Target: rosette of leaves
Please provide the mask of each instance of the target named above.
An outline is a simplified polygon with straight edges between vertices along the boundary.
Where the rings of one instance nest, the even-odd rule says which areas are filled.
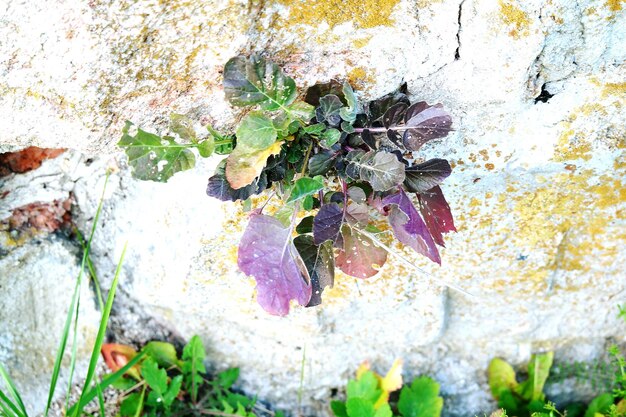
[[[233,135],[223,136],[211,131],[211,138],[216,145],[230,140],[231,150],[208,181],[207,194],[223,201],[244,201],[251,207],[250,197],[267,191],[281,207],[273,217],[265,213],[262,207],[251,211],[250,221],[239,244],[238,265],[243,272],[256,278],[259,304],[271,314],[287,315],[291,299],[308,307],[320,304],[324,288],[333,285],[336,268],[349,275],[362,279],[374,276],[386,262],[390,248],[381,241],[382,231],[376,226],[384,216],[397,240],[440,265],[441,259],[437,246],[444,246],[443,235],[455,230],[451,212],[439,184],[452,173],[447,160],[438,158],[427,160],[419,159],[419,149],[427,142],[444,137],[451,131],[452,119],[440,104],[410,103],[405,85],[396,91],[370,103],[359,103],[351,85],[334,81],[313,86],[299,99],[294,80],[282,72],[278,66],[258,56],[231,58],[225,65],[223,84],[226,99],[234,106],[244,108],[247,112]],[[143,143],[143,130],[134,137],[126,132],[121,144]],[[135,153],[145,156],[149,149],[139,148]],[[169,146],[168,139],[160,141],[160,146]],[[191,138],[188,145],[192,148],[197,145]]]
[[[138,355],[142,355],[138,363],[129,369],[113,386],[121,392],[117,399],[120,405],[119,416],[125,417],[148,416],[201,415],[234,415],[242,417],[257,417],[256,400],[245,396],[231,389],[239,377],[239,368],[230,368],[213,376],[208,375],[204,364],[205,350],[201,340],[198,336],[193,336],[185,346],[180,356],[173,344],[157,341],[151,341],[142,348],[141,353],[129,346],[116,344],[103,344],[102,355],[108,368],[114,372],[120,369]],[[276,412],[277,417],[282,417],[282,412]]]

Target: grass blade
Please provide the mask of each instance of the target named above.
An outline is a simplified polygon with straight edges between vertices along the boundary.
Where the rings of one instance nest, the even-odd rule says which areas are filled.
[[[97,394],[100,412],[100,417],[105,417],[105,410],[104,399],[101,387],[99,382],[97,382],[95,387]]]
[[[107,172],[101,196],[91,229],[89,240],[86,247],[84,247],[81,265],[70,307],[64,326],[60,344],[55,361],[50,386],[44,417],[48,417],[49,410],[52,402],[58,381],[62,360],[66,349],[69,330],[76,306],[80,291],[80,284],[91,245],[103,204],[104,196],[109,177]],[[73,349],[73,362],[75,358],[75,349]],[[68,391],[72,388],[70,384]],[[78,311],[75,312],[77,317]],[[75,337],[73,342],[76,342]]]
[[[141,351],[123,367],[117,371],[105,377],[99,385],[101,391],[105,389],[114,383],[141,360],[145,354],[145,351]],[[73,416],[77,411],[81,411],[85,406],[97,396],[97,388],[93,388],[84,395],[81,394],[81,398],[78,403],[77,403],[68,410],[67,416]]]
[[[126,250],[126,244],[123,249],[118,263],[113,281],[109,292],[104,310],[103,309],[100,325],[94,346],[92,352],[87,375],[79,401],[80,405],[86,392],[89,388],[94,377],[95,371],[106,331],[107,326],[115,295],[121,269]],[[77,417],[78,415],[79,408],[76,408],[72,416]]]
[[[16,387],[8,374],[2,365],[0,363],[0,375],[4,381],[7,389],[9,393],[15,402],[17,406],[16,408],[19,407],[19,411],[18,415],[26,417],[28,416],[24,405]],[[9,401],[9,406],[11,403]]]
[[[0,407],[4,416],[11,417],[16,416],[18,417],[22,415],[19,410],[15,404],[6,396],[2,390],[0,390]]]
[[[68,389],[66,393],[66,400],[65,409],[69,408],[69,401],[72,383],[75,369],[77,352],[77,344],[78,324],[78,320],[80,308],[80,284],[79,286],[78,295],[76,305],[74,321],[73,330],[73,335],[72,348],[70,370],[69,378],[68,383]]]

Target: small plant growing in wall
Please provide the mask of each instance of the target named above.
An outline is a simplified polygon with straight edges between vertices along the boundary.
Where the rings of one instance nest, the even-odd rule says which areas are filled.
[[[195,149],[202,158],[214,154],[227,155],[208,182],[207,195],[225,201],[243,201],[251,205],[250,197],[260,194],[268,196],[263,205],[251,210],[250,220],[239,245],[238,266],[245,273],[256,278],[259,304],[271,314],[287,315],[291,299],[304,306],[319,305],[324,288],[333,285],[336,269],[361,280],[374,276],[385,263],[390,251],[380,219],[385,219],[397,240],[436,263],[442,263],[438,246],[444,246],[443,235],[455,230],[452,214],[439,186],[452,172],[447,160],[437,158],[423,161],[419,156],[420,148],[429,141],[447,136],[453,121],[441,104],[410,103],[405,85],[396,91],[370,103],[359,103],[350,84],[333,82],[311,86],[300,100],[294,79],[285,75],[277,65],[257,56],[231,58],[225,65],[223,85],[227,100],[234,106],[249,108],[249,112],[241,121],[233,135],[222,135],[208,125],[208,134],[198,138],[190,120],[180,115],[171,115],[171,134],[162,137],[133,127],[128,121],[119,144],[125,149],[136,178],[166,182],[174,173],[194,167]],[[273,216],[263,210],[270,199],[279,202],[279,209]]]

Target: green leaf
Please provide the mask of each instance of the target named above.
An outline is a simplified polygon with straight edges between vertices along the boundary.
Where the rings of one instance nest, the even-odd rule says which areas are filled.
[[[342,90],[347,103],[347,107],[343,107],[340,111],[340,115],[343,120],[352,123],[356,120],[358,109],[358,104],[354,92],[349,84],[346,82],[344,82]]]
[[[490,363],[488,370],[488,381],[492,394],[497,401],[501,396],[504,391],[510,391],[514,389],[518,386],[515,376],[515,371],[508,363],[503,360],[495,357]]]
[[[143,378],[150,388],[161,398],[167,389],[167,374],[164,369],[160,369],[156,361],[149,357],[142,363],[141,369],[141,373]]]
[[[167,390],[163,396],[163,402],[166,408],[169,408],[172,404],[174,400],[178,395],[181,389],[182,383],[182,375],[178,375],[173,378],[172,379]]]
[[[348,417],[347,411],[345,402],[333,400],[330,404],[331,409],[333,413],[336,417]]]
[[[341,121],[341,118],[339,114],[343,104],[339,98],[339,97],[333,94],[329,94],[321,98],[319,102],[319,107],[315,110],[316,116],[316,120],[321,123],[324,122],[331,126],[338,126]]]
[[[346,121],[342,121],[341,125],[341,129],[345,132],[349,134],[354,133],[355,131],[355,130],[351,123]]]
[[[397,159],[395,155],[391,153],[383,151],[369,151],[358,162],[354,161],[351,163],[359,167],[359,175],[362,180],[369,182],[374,191],[387,191],[401,184],[405,179],[405,165]]]
[[[170,130],[178,135],[181,139],[193,142],[197,141],[196,135],[192,120],[185,116],[184,115],[172,113],[170,116]]]
[[[387,403],[383,403],[375,412],[375,417],[392,417],[393,414],[390,405]]]
[[[276,64],[267,61],[259,56],[253,55],[249,59],[243,56],[234,57],[227,62],[224,69],[224,77],[223,84],[226,97],[234,106],[243,106],[260,105],[263,109],[271,111],[280,109],[292,103],[296,97],[296,86],[294,80],[284,74]]]
[[[268,148],[277,140],[277,131],[271,119],[259,112],[252,112],[243,119],[236,132],[238,144],[238,146],[243,145],[250,148],[258,150],[263,150]]]
[[[143,349],[149,357],[155,360],[158,365],[164,368],[167,368],[173,365],[178,365],[179,363],[175,347],[171,344],[166,342],[152,341],[145,345]]]
[[[111,384],[113,388],[124,391],[129,389],[133,387],[137,384],[137,381],[136,381],[131,378],[125,377],[121,377]]]
[[[206,369],[204,365],[205,351],[201,339],[195,334],[190,340],[184,348],[182,358],[183,360],[182,371],[185,378],[185,384],[186,388],[191,394],[192,400],[196,403],[199,387],[203,381],[201,373],[205,373]]]
[[[200,156],[205,158],[210,157],[213,153],[215,149],[215,145],[214,140],[212,137],[210,137],[197,144],[199,145],[197,147]]]
[[[398,409],[403,417],[440,417],[443,405],[443,398],[439,396],[439,384],[427,377],[422,377],[414,380],[410,387],[406,386],[402,388],[398,405]]]
[[[349,417],[375,417],[375,411],[373,402],[369,401],[366,399],[359,397],[349,398],[346,402],[346,407],[347,413]]]
[[[322,175],[328,172],[333,166],[335,162],[337,155],[330,151],[322,151],[312,156],[309,160],[308,168],[310,175]]]
[[[299,234],[303,234],[312,233],[313,229],[313,222],[314,216],[306,216],[308,217],[304,217],[296,227],[296,232]]]
[[[338,130],[333,128],[329,128],[331,129],[325,130],[321,136],[322,142],[321,141],[322,146],[323,146],[328,149],[333,145],[338,142],[341,136],[341,132]]]
[[[614,404],[613,395],[609,393],[604,393],[594,398],[589,405],[583,417],[595,417],[596,414],[606,414],[610,406]]]
[[[293,117],[300,119],[305,122],[310,121],[315,115],[315,110],[314,106],[302,101],[296,101],[288,107],[288,113]]]
[[[224,389],[228,389],[232,387],[239,377],[240,372],[239,368],[231,368],[221,372],[217,375],[217,379],[220,386]]]
[[[211,125],[207,125],[206,128],[209,133],[214,140],[215,147],[214,152],[220,155],[225,155],[231,153],[234,147],[234,137],[230,135],[226,136],[222,135],[214,129]]]
[[[382,392],[378,387],[378,381],[373,372],[367,371],[357,380],[350,380],[347,385],[346,391],[348,399],[353,398],[362,398],[374,403],[376,402]]]
[[[120,414],[125,417],[134,417],[143,407],[144,394],[140,393],[133,393],[126,397],[121,404],[120,410]]]
[[[292,202],[313,194],[320,190],[324,188],[323,179],[321,176],[316,176],[318,177],[312,178],[304,177],[297,180],[296,181],[293,187],[290,195],[286,203]]]
[[[532,401],[536,400],[541,401],[545,401],[545,396],[543,393],[543,388],[548,377],[553,361],[553,352],[548,352],[548,353],[532,355],[528,368],[528,379],[518,386],[517,391],[522,397],[528,401]]]
[[[303,210],[312,210],[314,206],[314,198],[311,196],[313,195],[308,195],[303,198],[302,206]]]
[[[177,144],[172,137],[163,137],[137,129],[137,133],[133,137],[128,133],[133,124],[130,122],[126,122],[121,140],[117,144],[124,149],[129,159],[129,164],[133,169],[133,177],[143,180],[165,182],[177,172],[192,169],[195,165],[195,156],[188,148],[195,145]]]
[[[326,128],[326,126],[322,123],[317,123],[312,125],[306,126],[303,128],[304,132],[313,136],[317,136],[321,134]]]

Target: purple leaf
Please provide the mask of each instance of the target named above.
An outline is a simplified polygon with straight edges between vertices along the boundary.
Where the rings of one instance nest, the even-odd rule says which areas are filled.
[[[387,253],[384,249],[377,247],[371,239],[348,224],[344,224],[342,228],[342,233],[344,244],[336,259],[336,264],[344,273],[357,278],[367,278],[376,274],[386,261],[387,257]]]
[[[309,275],[306,267],[291,238],[291,228],[286,228],[275,218],[259,214],[251,215],[250,221],[240,241],[238,255],[238,265],[242,272],[255,278],[258,292],[257,300],[261,307],[271,314],[284,316],[288,314],[290,300],[295,299],[300,305],[305,306],[309,303],[312,292]]]
[[[385,113],[382,118],[382,122],[384,127],[388,129],[391,127],[397,126],[402,120],[404,115],[407,110],[408,106],[405,102],[400,102],[391,106]],[[396,145],[400,146],[401,138],[401,134],[394,130],[390,129],[387,133],[388,138]]]
[[[440,256],[434,241],[426,225],[412,203],[410,199],[402,189],[398,193],[385,197],[383,201],[385,205],[392,205],[388,218],[389,223],[392,227],[395,237],[403,244],[412,248],[417,252],[422,254],[438,264],[441,264]]]
[[[442,234],[452,231],[456,232],[451,211],[440,187],[436,186],[426,192],[417,195],[420,205],[420,210],[425,220],[427,226],[435,242],[441,246],[445,246]]]
[[[442,105],[438,104],[431,106],[424,102],[418,102],[409,107],[405,114],[405,125],[408,129],[404,132],[403,139],[403,143],[406,148],[410,150],[418,150],[422,145],[431,140],[444,137],[451,131],[452,120],[449,114],[444,110]]]
[[[330,240],[335,243],[340,237],[341,226],[344,220],[344,213],[337,203],[330,203],[322,206],[314,218],[313,224],[314,244],[319,245],[325,241]]]
[[[421,164],[417,164],[406,168],[405,171],[406,179],[405,177],[404,185],[409,192],[422,193],[427,191],[438,185],[451,174],[452,170],[447,160],[434,158]]]
[[[321,295],[325,287],[332,287],[334,283],[334,257],[332,244],[328,241],[318,246],[314,244],[312,236],[306,235],[301,235],[294,238],[294,243],[304,262],[311,278],[312,292],[311,298],[306,307],[316,306],[322,303]]]

